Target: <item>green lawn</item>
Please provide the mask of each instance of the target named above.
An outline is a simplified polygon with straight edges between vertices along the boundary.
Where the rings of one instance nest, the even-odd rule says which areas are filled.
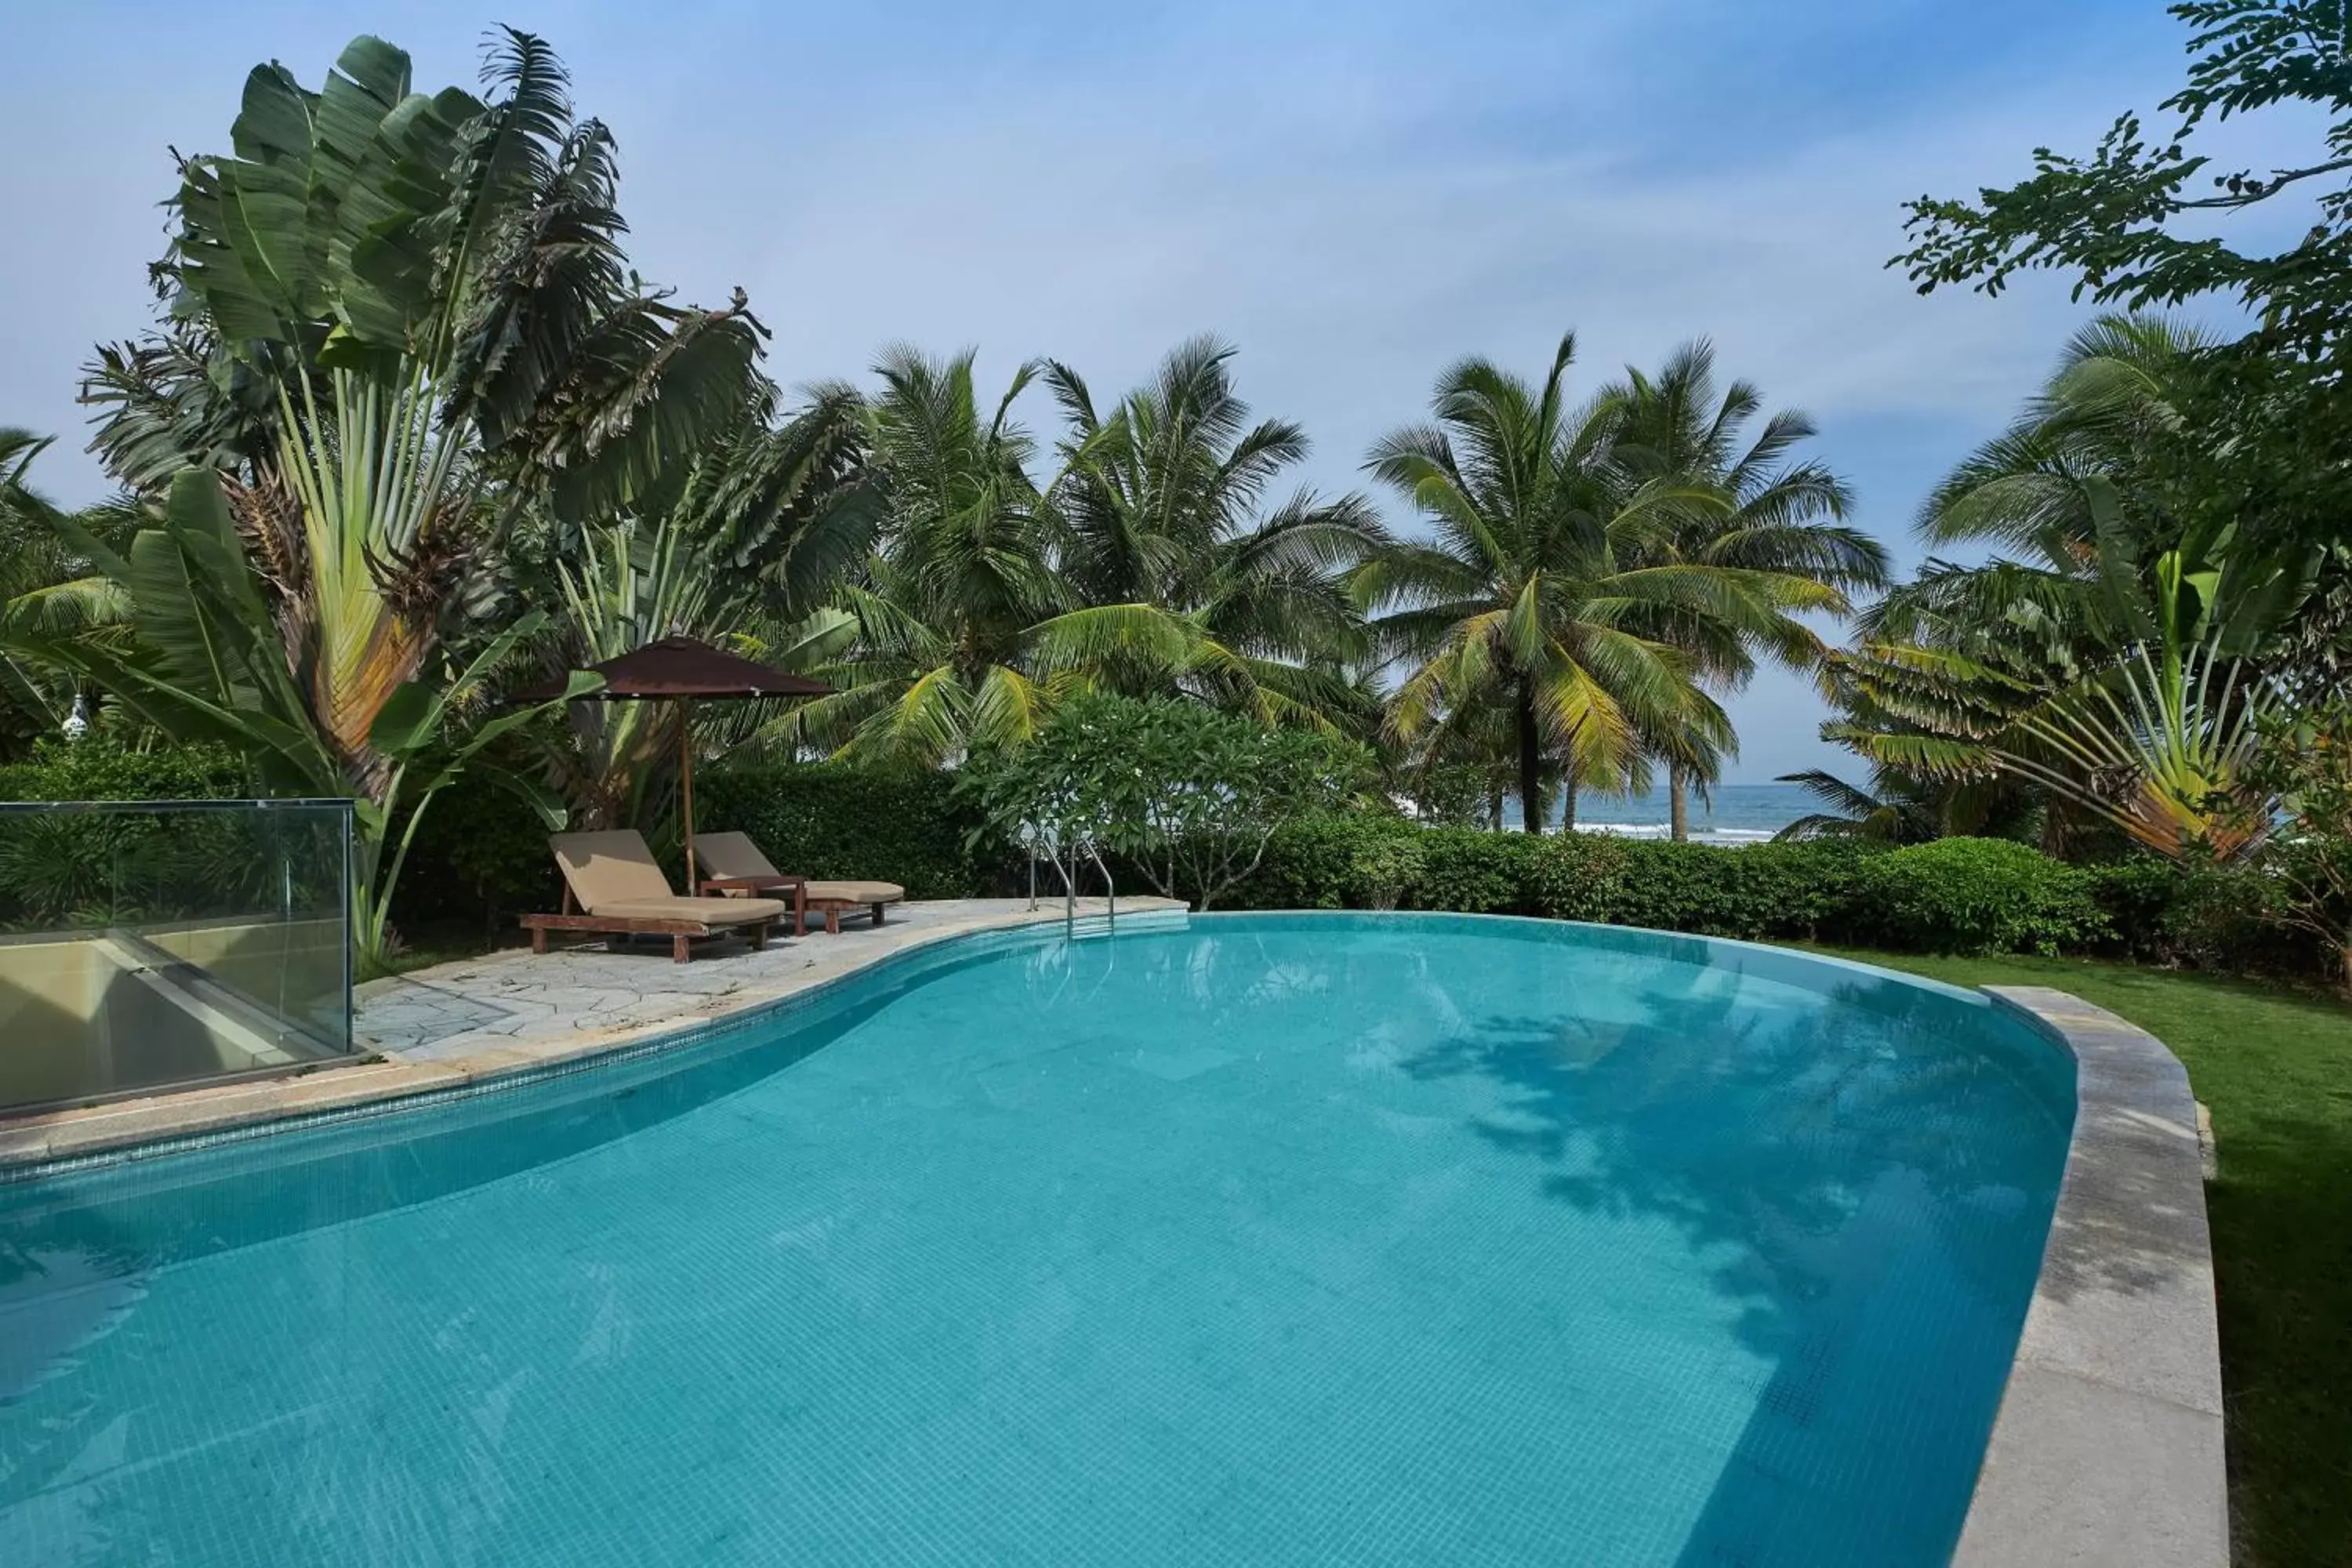
[[[1963,984],[2038,984],[2060,988],[2125,1016],[2166,1041],[2188,1068],[2197,1097],[2211,1108],[2220,1177],[2207,1191],[2218,1278],[2234,1521],[2241,1568],[2352,1563],[2352,1009],[2335,1000],[2234,981],[2084,961],[2011,957],[1958,959],[1839,950],[1843,955]]]

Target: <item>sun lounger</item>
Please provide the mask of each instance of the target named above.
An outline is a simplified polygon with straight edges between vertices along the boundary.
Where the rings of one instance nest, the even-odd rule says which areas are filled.
[[[841,915],[866,911],[877,927],[884,923],[886,907],[904,899],[904,888],[892,883],[864,880],[814,880],[779,872],[746,834],[730,832],[697,836],[696,857],[703,874],[699,886],[701,891],[792,891],[795,897],[794,931],[802,929],[808,910],[824,913],[827,933],[839,934]]]
[[[553,835],[550,839],[567,887],[564,913],[523,915],[520,923],[531,931],[533,952],[545,952],[550,931],[581,931],[616,937],[639,934],[669,934],[674,962],[688,963],[692,939],[733,933],[746,934],[754,949],[763,948],[771,924],[795,912],[793,906],[772,900],[677,896],[639,834],[625,830]]]

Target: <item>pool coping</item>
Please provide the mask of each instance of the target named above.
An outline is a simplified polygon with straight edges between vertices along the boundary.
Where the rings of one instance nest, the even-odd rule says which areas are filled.
[[[2024,1563],[2114,1564],[2120,1568],[2228,1568],[2230,1542],[2217,1309],[2196,1107],[2185,1068],[2160,1040],[2116,1015],[2053,988],[1987,986],[1984,992],[2068,1051],[2076,1062],[2077,1106],[2062,1185],[2034,1291],[1953,1563],[1961,1568],[2007,1568]]]

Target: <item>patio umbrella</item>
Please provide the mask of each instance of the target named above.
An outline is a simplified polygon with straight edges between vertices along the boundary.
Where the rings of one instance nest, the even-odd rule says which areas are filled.
[[[737,700],[772,697],[812,697],[830,694],[834,689],[824,681],[766,666],[690,637],[673,635],[585,668],[604,678],[604,687],[574,700],[585,701],[675,700],[685,704],[680,729],[682,803],[688,894],[692,895],[696,883],[693,841],[691,704],[697,700]],[[565,696],[565,674],[515,694],[512,702],[551,701]]]

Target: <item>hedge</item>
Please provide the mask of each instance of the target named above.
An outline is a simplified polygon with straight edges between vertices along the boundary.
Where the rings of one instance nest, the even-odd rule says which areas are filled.
[[[2149,858],[2087,868],[2066,865],[2010,840],[1956,838],[1891,851],[1842,840],[1733,847],[1580,834],[1542,837],[1418,825],[1398,818],[1362,813],[1288,823],[1275,837],[1258,873],[1228,900],[1234,908],[1396,908],[1515,914],[1653,927],[1754,940],[1813,940],[1925,951],[2095,952],[2225,970],[2321,973],[2316,944],[2289,939],[2262,917],[2272,891],[2259,871],[2185,871]]]
[[[952,776],[940,772],[905,768],[876,768],[828,762],[710,771],[697,779],[697,823],[701,831],[738,830],[751,837],[778,868],[815,878],[877,879],[901,884],[911,900],[972,897],[1012,890],[1014,870],[1004,856],[972,845],[982,822],[976,808],[954,795]]]
[[[1812,940],[1924,950],[2099,952],[2150,963],[2267,974],[2332,976],[2334,959],[2315,941],[2269,919],[2279,889],[2260,869],[2184,869],[2147,856],[2084,867],[2064,865],[2008,840],[1951,839],[1891,851],[1840,841],[1729,847],[1577,834],[1539,837],[1422,825],[1367,811],[1299,819],[1278,829],[1258,870],[1220,903],[1228,908],[1394,908],[1517,914],[1654,927],[1748,939]],[[1015,856],[974,839],[980,818],[945,773],[822,763],[751,768],[714,767],[697,780],[699,826],[750,833],[780,866],[821,877],[876,878],[902,883],[913,898],[975,897],[1019,890],[1022,871]],[[405,932],[464,923],[495,938],[520,910],[553,907],[561,893],[540,824],[520,803],[478,774],[467,776],[435,800],[401,880],[394,921]],[[232,796],[250,793],[249,774],[234,754],[214,747],[126,750],[100,732],[77,742],[42,742],[28,761],[0,766],[0,800]],[[79,863],[27,824],[0,872],[20,905],[55,909],[86,894]]]

